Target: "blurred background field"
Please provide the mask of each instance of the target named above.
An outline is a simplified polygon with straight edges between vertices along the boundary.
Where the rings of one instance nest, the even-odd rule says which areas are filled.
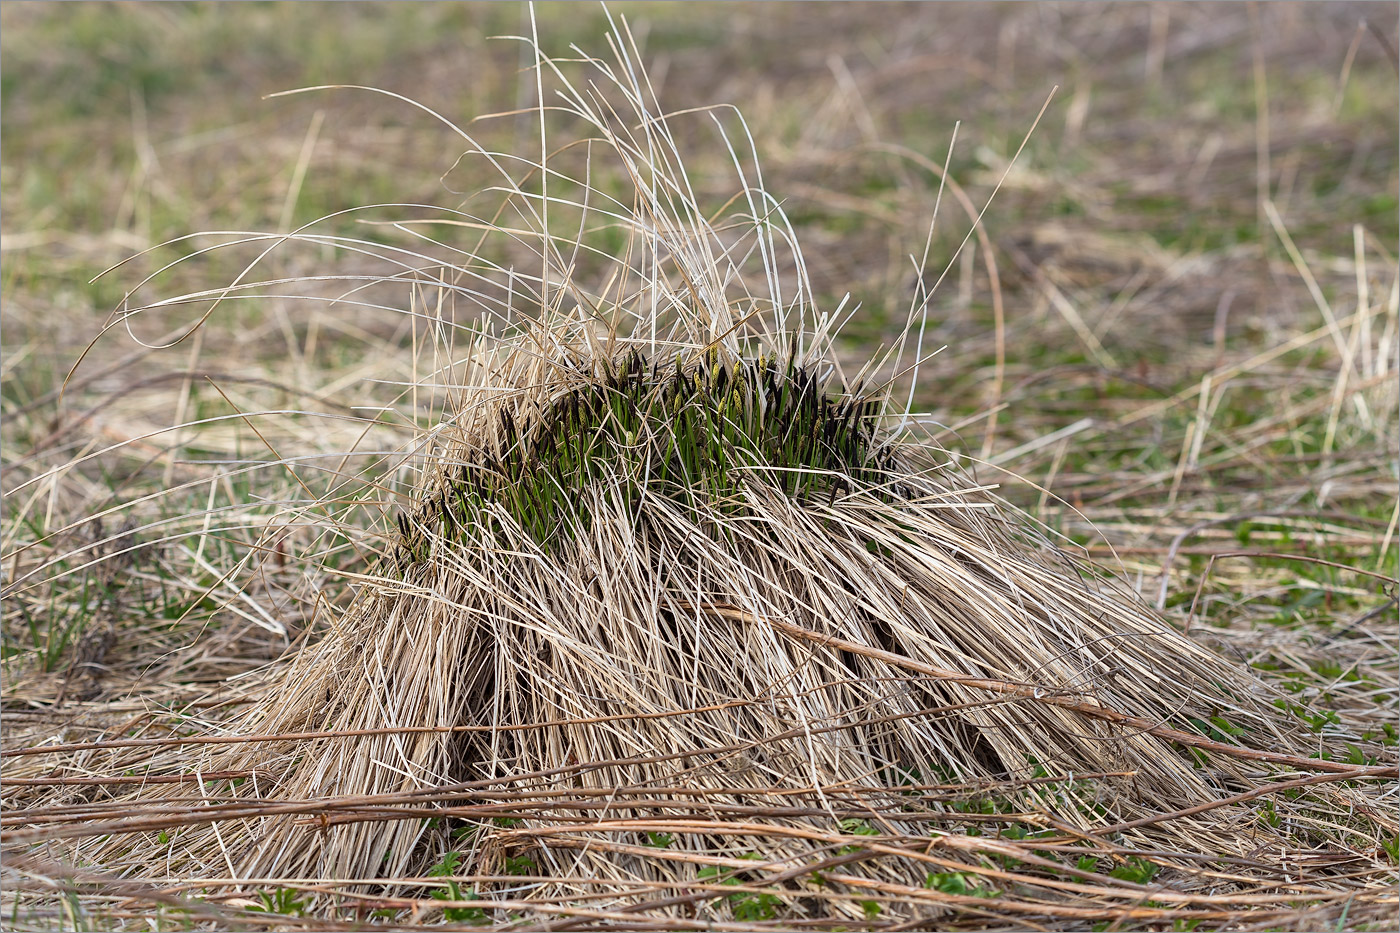
[[[822,307],[859,308],[843,330],[842,353],[858,363],[898,336],[917,290],[940,278],[924,343],[948,348],[921,370],[914,401],[1007,497],[1129,579],[1176,622],[1333,714],[1308,724],[1317,731],[1344,728],[1360,762],[1395,746],[1395,618],[1398,131],[1396,4],[620,3],[668,111],[731,103],[744,114],[770,190],[793,221]],[[236,427],[160,434],[171,424],[225,413],[236,404],[340,411],[383,402],[383,384],[413,378],[404,351],[417,337],[391,315],[272,303],[224,304],[198,336],[168,350],[146,350],[118,326],[96,340],[60,399],[58,387],[141,275],[205,242],[175,239],[200,231],[285,230],[362,205],[388,202],[470,206],[493,177],[441,123],[395,99],[346,89],[265,100],[265,95],[311,84],[371,85],[419,100],[500,152],[536,153],[539,128],[530,115],[468,120],[535,105],[526,46],[498,36],[530,33],[523,4],[315,3],[5,3],[0,10],[0,230],[3,234],[4,657],[6,707],[43,719],[68,704],[110,700],[153,676],[194,687],[274,658],[288,642],[252,625],[224,628],[217,650],[171,661],[164,652],[191,639],[166,623],[222,618],[204,580],[157,566],[174,555],[82,568],[117,529],[90,516],[185,483],[189,494],[152,503],[198,524],[221,458],[253,456],[258,439]],[[737,190],[732,158],[704,115],[676,121],[694,186],[717,207]],[[592,3],[537,6],[541,45],[605,56],[606,13]],[[167,273],[170,294],[231,283],[248,257],[214,252]],[[354,271],[357,257],[330,247],[272,259],[277,274],[302,277]],[[953,257],[1053,88],[1059,89],[961,256]],[[917,272],[955,124],[958,132],[923,284]],[[233,532],[199,550],[201,561],[243,560],[246,541]],[[345,213],[316,229],[371,238],[388,235]],[[135,335],[155,343],[185,318],[135,322]],[[311,450],[334,450],[338,437],[289,426]],[[102,270],[155,247],[143,260],[91,281]],[[57,580],[33,569],[66,558]]]

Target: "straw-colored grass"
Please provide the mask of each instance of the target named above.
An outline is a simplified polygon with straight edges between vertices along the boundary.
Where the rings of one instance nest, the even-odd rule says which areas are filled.
[[[557,61],[526,43],[545,106],[530,112],[544,149],[538,156],[492,151],[453,128],[500,176],[492,209],[390,205],[363,215],[403,240],[321,234],[315,224],[278,235],[237,234],[196,246],[251,257],[228,286],[149,298],[190,260],[162,265],[127,298],[121,323],[162,319],[167,341],[196,339],[215,313],[289,292],[366,315],[401,312],[409,360],[392,410],[309,402],[290,411],[245,411],[233,380],[213,379],[226,406],[216,414],[181,412],[178,445],[198,446],[202,432],[230,432],[266,456],[236,464],[208,486],[231,506],[158,519],[50,554],[31,541],[11,550],[12,578],[27,586],[138,550],[133,531],[197,549],[175,616],[216,597],[251,626],[295,637],[289,652],[215,690],[190,688],[185,724],[157,735],[140,704],[91,710],[97,732],[6,747],[7,880],[31,893],[78,891],[115,926],[135,923],[138,906],[184,912],[190,924],[583,927],[687,929],[1083,926],[1095,922],[1176,927],[1374,921],[1393,913],[1394,757],[1350,759],[1345,740],[1303,728],[1314,707],[1172,625],[1135,591],[1001,496],[1004,473],[957,452],[890,387],[927,363],[928,294],[917,289],[896,343],[855,371],[834,343],[845,309],[822,310],[777,193],[766,190],[741,119],[727,110],[666,117],[621,20],[607,60]],[[672,127],[711,116],[737,172],[736,193],[716,212],[692,189]],[[343,589],[327,589],[301,619],[277,616],[257,594],[290,590],[287,554],[318,552]],[[335,248],[360,256],[349,275],[265,272],[284,252]],[[219,534],[250,527],[256,545],[226,566]],[[170,655],[147,678],[200,664]],[[627,179],[631,197],[620,198],[596,178]],[[38,501],[43,475],[10,491]],[[1346,729],[1375,718],[1358,704]]]

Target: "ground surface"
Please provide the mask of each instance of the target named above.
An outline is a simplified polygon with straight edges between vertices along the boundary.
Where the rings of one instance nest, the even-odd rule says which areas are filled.
[[[938,279],[925,345],[948,348],[922,369],[913,400],[1007,497],[1129,579],[1174,621],[1308,702],[1305,724],[1361,763],[1394,760],[1396,574],[1397,112],[1395,4],[1146,4],[664,4],[616,4],[631,21],[660,99],[673,110],[727,102],[741,108],[764,164],[764,182],[793,220],[819,300],[859,308],[841,333],[843,359],[865,360],[903,328],[955,123],[949,174],[968,202],[945,190],[924,279]],[[273,660],[312,619],[313,598],[340,599],[335,569],[353,550],[339,540],[291,540],[287,553],[323,555],[325,569],[290,569],[280,550],[240,596],[220,584],[257,530],[234,523],[208,538],[208,503],[257,496],[207,462],[257,455],[261,444],[228,407],[347,412],[386,401],[386,384],[413,379],[402,352],[420,338],[387,315],[270,302],[224,304],[198,336],[170,349],[145,349],[118,325],[94,344],[59,397],[64,378],[141,275],[202,245],[182,241],[91,282],[96,274],[138,252],[200,230],[288,230],[327,214],[378,201],[462,205],[487,180],[442,125],[390,98],[346,91],[264,100],[263,95],[308,84],[359,83],[400,92],[457,121],[534,104],[520,43],[486,38],[530,29],[525,7],[489,4],[219,5],[6,3],[3,9],[3,369],[5,749],[56,735],[79,741],[98,711],[104,726],[206,696],[210,685]],[[733,192],[732,162],[703,119],[679,124],[696,190],[719,201]],[[541,44],[561,54],[571,42],[602,55],[606,16],[590,4],[540,7]],[[168,295],[230,283],[247,260],[218,253],[166,274]],[[264,442],[313,454],[343,449],[354,429],[309,427],[288,416]],[[509,116],[470,127],[490,149],[530,152],[534,124]],[[287,277],[354,270],[356,257],[330,248],[286,261]],[[1369,824],[1371,864],[1396,864],[1394,812]],[[181,307],[133,322],[133,336],[156,344],[189,316]],[[1385,914],[1332,912],[1329,925],[1386,924]],[[1004,172],[1005,182],[960,257],[952,256]],[[1005,170],[1053,87],[1059,87],[1016,164]],[[322,229],[371,236],[348,215]],[[169,433],[170,424],[223,417],[206,427]]]

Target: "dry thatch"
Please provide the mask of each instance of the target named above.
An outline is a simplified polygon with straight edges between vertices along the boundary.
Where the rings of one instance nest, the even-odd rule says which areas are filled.
[[[290,879],[341,905],[420,911],[425,871],[449,920],[484,925],[521,909],[554,922],[672,926],[933,921],[953,910],[991,922],[1030,914],[1084,919],[1108,904],[1130,915],[1207,920],[1279,898],[1253,890],[1271,853],[1301,828],[1258,819],[1246,802],[1279,788],[1394,775],[1394,768],[1324,762],[1262,681],[1174,630],[1124,586],[1054,545],[889,398],[889,379],[905,365],[893,354],[848,377],[830,347],[839,314],[818,314],[778,203],[741,167],[743,213],[707,219],[689,186],[673,139],[620,28],[615,67],[590,60],[590,83],[570,83],[561,64],[537,55],[538,71],[559,84],[558,112],[593,141],[544,155],[521,180],[501,155],[506,207],[484,221],[461,212],[419,221],[477,228],[531,247],[538,275],[478,248],[426,284],[420,267],[404,278],[482,309],[470,326],[431,304],[415,309],[437,359],[420,384],[445,387],[444,417],[412,442],[400,472],[411,489],[384,525],[383,545],[318,643],[297,649],[250,690],[250,710],[197,736],[73,749],[102,774],[139,768],[144,781],[102,803],[36,800],[54,819],[9,832],[10,845],[66,841],[71,862],[116,870],[159,859],[171,875],[245,893]],[[588,172],[606,154],[633,184],[633,204],[608,203],[569,160],[583,151]],[[1360,783],[1308,798],[1309,821],[1370,804]],[[599,239],[622,234],[612,274],[589,286],[577,272]],[[1385,898],[1311,880],[1308,902],[1382,905]],[[1182,885],[1149,887],[1154,869],[1097,875],[1094,858],[1172,868]],[[921,361],[922,294],[908,316],[912,367]],[[949,832],[976,823],[1030,826],[1030,834]],[[1235,875],[1193,867],[1202,852],[1237,865]],[[344,500],[341,489],[305,514]]]

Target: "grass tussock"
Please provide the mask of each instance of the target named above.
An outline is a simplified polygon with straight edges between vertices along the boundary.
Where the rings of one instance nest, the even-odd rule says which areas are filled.
[[[692,187],[676,127],[697,115],[665,116],[625,23],[616,23],[610,59],[555,59],[524,43],[544,104],[528,113],[545,145],[537,157],[498,152],[456,126],[469,154],[498,172],[491,206],[384,205],[364,210],[361,236],[301,229],[213,238],[194,252],[252,257],[228,287],[150,295],[183,275],[191,254],[163,263],[129,295],[119,322],[197,341],[214,313],[277,297],[346,308],[347,321],[398,309],[409,358],[390,407],[302,398],[323,431],[246,407],[236,388],[220,388],[221,409],[177,416],[267,455],[241,458],[215,480],[237,507],[165,516],[46,552],[44,532],[7,552],[30,614],[41,581],[74,578],[90,563],[110,568],[90,599],[111,622],[84,650],[106,656],[133,577],[171,593],[163,609],[176,623],[214,603],[252,629],[293,640],[282,658],[246,659],[230,682],[180,698],[184,721],[166,730],[120,702],[92,703],[97,731],[6,748],[7,869],[39,904],[57,890],[97,898],[117,926],[129,904],[157,905],[193,925],[282,923],[708,929],[1137,924],[1187,929],[1393,913],[1394,818],[1385,805],[1395,759],[1357,752],[1339,734],[1373,723],[1361,705],[1313,731],[1306,718],[1330,713],[1195,637],[1003,496],[985,464],[961,454],[893,388],[927,362],[928,292],[920,285],[891,346],[854,366],[837,342],[844,309],[824,311],[780,200],[766,189],[740,117],[713,112],[739,187],[717,212]],[[299,556],[314,553],[338,585],[302,598],[304,618],[274,616],[257,597],[291,590]],[[350,253],[353,267],[335,277],[260,271],[295,250]],[[152,668],[172,680],[238,641],[215,632],[202,661],[165,657]],[[56,634],[24,676],[37,685],[60,664],[67,641]],[[222,567],[219,537],[250,528],[254,546]],[[158,536],[193,560],[143,553],[135,536]],[[153,455],[175,481],[182,464],[168,449]],[[176,436],[175,453],[206,443],[193,431]],[[1328,442],[1357,425],[1337,413]],[[197,478],[152,495],[202,491]],[[626,180],[622,196],[598,179]]]

